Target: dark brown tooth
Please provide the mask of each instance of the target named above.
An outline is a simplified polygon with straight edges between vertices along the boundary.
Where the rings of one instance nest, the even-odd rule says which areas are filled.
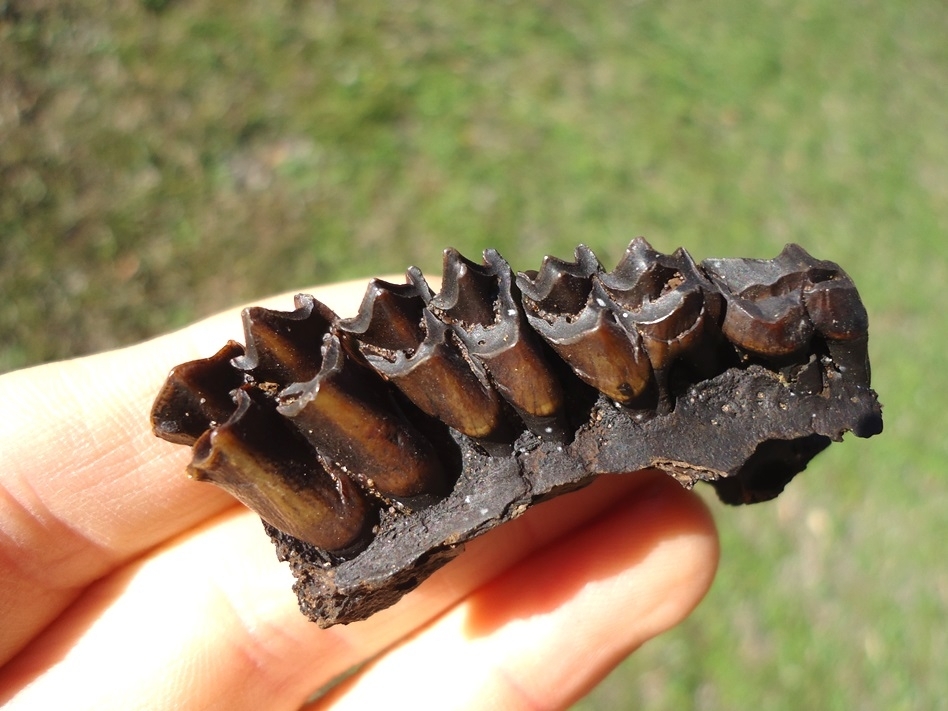
[[[352,335],[367,363],[406,395],[418,408],[464,434],[478,439],[512,442],[516,435],[504,414],[501,398],[491,386],[481,366],[464,355],[451,328],[439,320],[426,306],[433,296],[419,270],[409,269],[407,285],[395,285],[375,280],[368,289],[357,317],[338,322],[340,330]]]
[[[535,334],[528,326],[509,264],[494,250],[485,251],[483,264],[479,265],[467,260],[454,250],[446,250],[442,290],[429,303],[429,309],[453,326],[470,355],[483,365],[491,381],[506,401],[514,408],[530,429],[542,438],[564,440],[567,435],[563,409],[564,398],[561,386],[545,359]]]
[[[803,300],[808,314],[816,329],[826,341],[831,357],[841,370],[850,370],[857,377],[869,384],[871,380],[868,352],[868,315],[854,284],[842,269],[830,262],[818,262],[823,271],[811,270],[809,283],[804,288]],[[824,271],[827,265],[831,265],[832,269],[829,275]]]
[[[159,437],[174,443],[192,445],[201,434],[211,426],[226,421],[236,409],[231,393],[243,383],[243,375],[231,366],[231,360],[242,355],[244,351],[243,346],[230,340],[219,352],[209,358],[192,361],[176,366],[169,375],[157,397],[151,412],[151,421],[154,433]]]
[[[719,287],[727,304],[722,329],[728,340],[748,352],[777,360],[799,353],[809,345],[815,328],[803,302],[803,290],[813,277],[821,279],[825,276],[827,263],[817,262],[796,245],[789,245],[773,260],[735,259],[713,259],[703,261],[704,269]]]
[[[431,292],[420,273],[409,271],[410,282],[405,284],[395,284],[374,278],[368,286],[356,317],[340,320],[337,325],[340,330],[353,334],[361,343],[380,355],[393,354],[399,351],[410,351],[418,347],[425,336],[423,317],[426,302],[431,298]]]
[[[575,315],[585,308],[590,293],[592,275],[601,271],[601,266],[592,251],[584,245],[579,245],[575,251],[575,261],[567,262],[551,256],[545,256],[539,272],[520,272],[515,282],[526,298],[532,302],[532,308],[527,310],[538,316],[549,314],[548,322],[560,316]]]
[[[237,391],[237,410],[227,422],[209,430],[196,441],[188,474],[195,479],[213,482],[242,502],[275,528],[316,547],[342,556],[355,554],[368,543],[375,516],[364,495],[347,477],[331,474],[320,465],[314,451],[293,432],[273,410],[273,404],[257,390]]]
[[[319,345],[333,322],[337,317],[329,308],[311,296],[302,294],[295,297],[296,309],[290,313],[255,307],[245,309],[242,314],[247,344],[247,355],[235,359],[234,366],[242,370],[248,371],[258,383],[271,382],[283,386],[293,382],[310,380],[320,368]]]
[[[310,382],[293,384],[280,393],[278,412],[287,418],[324,457],[385,496],[404,498],[445,493],[447,482],[441,464],[430,443],[398,413],[386,398],[386,387],[375,374],[346,355],[337,336],[325,336],[322,369]]]
[[[670,256],[656,251],[642,238],[635,238],[614,271],[596,276],[616,304],[618,318],[628,331],[638,333],[654,370],[659,393],[658,412],[668,412],[672,405],[667,373],[679,357],[698,362],[713,358],[720,314],[720,297],[685,250],[680,249]]]
[[[366,361],[379,373],[394,384],[422,411],[437,418],[452,428],[473,438],[499,442],[512,441],[516,435],[504,414],[501,398],[488,382],[485,374],[479,364],[464,357],[452,335],[450,327],[440,321],[429,311],[425,311],[426,338],[411,354],[397,352],[393,361],[365,350]]]
[[[580,379],[616,401],[625,404],[631,404],[646,391],[652,380],[652,367],[643,349],[638,334],[629,332],[616,321],[615,305],[599,284],[591,279],[599,264],[594,255],[591,260],[577,251],[577,263],[583,262],[582,271],[588,274],[586,284],[571,274],[569,280],[545,277],[542,269],[535,284],[526,284],[524,279],[518,279],[517,283],[525,286],[523,303],[530,324],[569,365]],[[566,285],[571,283],[577,292],[586,294],[581,309],[562,313],[554,310],[553,303],[567,303],[570,299],[560,298],[552,301],[544,298],[545,292],[565,292]],[[569,269],[560,269],[557,264],[557,272],[568,273]],[[535,299],[529,295],[528,289],[539,298]]]
[[[493,323],[495,319],[495,304],[498,288],[497,277],[483,266],[463,257],[456,249],[450,248],[443,252],[443,277],[441,290],[429,302],[430,307],[448,322],[457,325],[463,324],[468,326],[479,325],[485,327]]]

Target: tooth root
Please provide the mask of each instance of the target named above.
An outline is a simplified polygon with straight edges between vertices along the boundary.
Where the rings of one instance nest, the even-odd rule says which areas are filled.
[[[234,366],[250,373],[257,382],[272,382],[282,385],[311,379],[320,368],[319,343],[337,317],[329,308],[308,295],[298,295],[295,300],[297,308],[291,312],[276,311],[260,307],[252,307],[244,310],[242,316],[247,344],[247,355],[235,359]]]
[[[452,428],[473,438],[496,441],[512,441],[515,435],[504,414],[502,402],[498,394],[488,383],[484,373],[475,371],[476,364],[464,358],[446,325],[436,319],[430,312],[426,312],[427,337],[411,356],[399,352],[393,362],[370,353],[364,353],[370,365],[398,388],[422,411],[437,418]]]
[[[243,375],[231,367],[231,360],[244,354],[243,346],[231,340],[214,356],[189,362],[176,366],[168,376],[152,408],[151,419],[153,430],[157,436],[174,443],[192,445],[203,432],[215,423],[222,423],[230,417],[236,407],[230,393],[243,383]]]
[[[408,498],[429,494],[438,495],[445,493],[447,482],[440,462],[431,444],[384,400],[384,385],[373,372],[359,365],[346,356],[337,337],[328,335],[324,340],[323,368],[311,382],[293,384],[281,393],[279,410],[322,455],[385,496]]]
[[[514,296],[513,274],[507,262],[494,250],[485,251],[483,264],[479,265],[468,260],[454,250],[446,250],[442,290],[429,302],[429,307],[440,319],[452,324],[470,356],[483,366],[491,382],[500,394],[514,409],[528,427],[541,437],[548,439],[562,439],[566,437],[566,427],[563,418],[563,393],[560,384],[543,356],[535,335],[527,324],[519,296]]]
[[[374,521],[374,512],[359,489],[347,477],[333,476],[320,465],[313,450],[294,434],[257,391],[253,396],[242,390],[237,393],[237,409],[230,421],[206,431],[195,443],[189,473],[195,479],[215,483],[254,511],[274,527],[313,546],[339,555],[354,554],[368,543]]]

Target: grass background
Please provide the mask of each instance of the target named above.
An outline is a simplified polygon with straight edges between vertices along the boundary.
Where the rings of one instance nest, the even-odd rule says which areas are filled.
[[[275,2],[239,5],[218,0],[34,1],[0,1],[0,371],[117,346],[174,328],[227,306],[320,282],[400,271],[411,262],[437,275],[441,248],[451,244],[470,256],[496,246],[517,269],[536,268],[545,253],[567,257],[582,240],[611,268],[630,239],[640,233],[665,252],[684,244],[696,256],[773,256],[789,240],[842,264],[858,284],[870,313],[874,384],[887,407],[884,436],[834,446],[775,503],[739,510],[716,507],[724,544],[721,570],[709,597],[685,624],[636,653],[576,708],[581,709],[921,709],[948,708],[948,487],[945,480],[948,315],[948,12],[941,0],[830,0],[559,2]]]

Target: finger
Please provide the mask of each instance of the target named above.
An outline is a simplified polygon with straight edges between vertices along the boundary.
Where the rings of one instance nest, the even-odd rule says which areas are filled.
[[[399,693],[416,709],[563,709],[585,694],[627,655],[648,640],[682,621],[702,598],[711,584],[718,560],[718,544],[713,522],[699,499],[669,480],[656,482],[649,494],[621,501],[594,524],[553,545],[542,548],[400,646],[336,688],[308,709],[358,709],[397,706]]]
[[[489,535],[396,606],[364,622],[323,631],[301,617],[290,594],[287,570],[273,561],[272,550],[250,513],[233,516],[170,548],[127,574],[118,574],[94,587],[64,615],[56,630],[44,634],[10,664],[0,685],[9,694],[21,689],[10,707],[50,707],[68,693],[75,708],[75,688],[103,693],[87,701],[96,708],[125,707],[136,698],[150,698],[161,707],[201,707],[212,700],[223,708],[297,708],[311,692],[351,666],[380,652],[536,550],[563,536],[570,528],[595,519],[621,496],[632,496],[651,476],[617,478],[541,506]],[[60,661],[43,673],[53,658]]]
[[[190,452],[153,437],[148,419],[151,404],[169,370],[178,363],[213,354],[229,338],[241,339],[239,314],[235,309],[170,335],[126,349],[0,376],[0,445],[4,466],[0,474],[0,612],[0,664],[10,658],[31,636],[58,614],[86,585],[132,557],[233,504],[218,488],[190,482],[183,473]],[[353,308],[362,296],[364,282],[355,282],[313,290],[315,296],[335,308]],[[288,295],[264,302],[276,308],[289,309],[293,300]]]

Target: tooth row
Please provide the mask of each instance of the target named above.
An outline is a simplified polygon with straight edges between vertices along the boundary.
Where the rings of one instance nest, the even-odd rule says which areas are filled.
[[[636,238],[613,271],[606,273],[590,249],[579,245],[572,263],[546,256],[539,271],[516,274],[496,251],[488,250],[478,265],[451,249],[445,251],[442,290],[434,295],[418,268],[409,269],[405,285],[372,280],[356,317],[341,319],[311,296],[297,295],[292,313],[252,307],[242,313],[247,347],[231,341],[213,357],[177,366],[169,376],[151,412],[156,435],[194,448],[189,475],[221,485],[277,529],[339,557],[352,556],[370,542],[381,499],[412,507],[446,496],[457,473],[446,463],[437,430],[447,427],[475,440],[491,454],[506,455],[525,428],[546,440],[568,443],[576,423],[575,382],[582,382],[623,406],[662,415],[674,408],[673,370],[687,369],[694,379],[711,377],[733,364],[754,359],[776,368],[807,361],[816,335],[840,370],[849,370],[868,383],[866,314],[853,284],[836,264],[816,260],[793,244],[772,260],[707,260],[700,266],[682,249],[665,256]]]

